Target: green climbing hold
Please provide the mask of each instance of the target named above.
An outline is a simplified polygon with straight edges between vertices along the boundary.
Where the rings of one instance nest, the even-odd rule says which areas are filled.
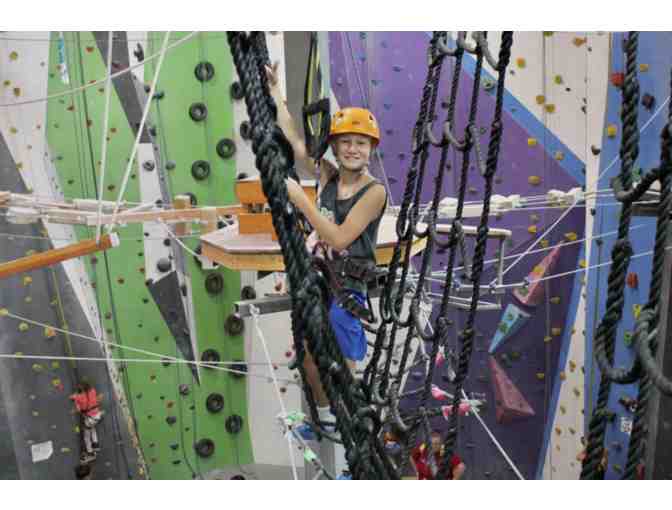
[[[309,462],[311,462],[317,459],[317,456],[311,449],[307,448],[304,453],[304,459]]]

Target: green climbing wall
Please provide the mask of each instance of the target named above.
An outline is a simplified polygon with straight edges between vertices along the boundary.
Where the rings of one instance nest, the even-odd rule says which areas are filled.
[[[214,469],[253,462],[248,426],[245,379],[221,370],[201,369],[201,385],[196,384],[187,365],[170,363],[128,363],[118,365],[131,414],[135,417],[139,439],[150,477],[156,479],[188,479]],[[173,195],[189,192],[194,194],[200,206],[234,203],[235,162],[218,158],[214,148],[219,138],[232,136],[233,116],[228,92],[232,69],[226,37],[221,33],[201,33],[184,44],[168,52],[163,64],[157,90],[165,92],[162,100],[154,100],[152,112],[163,161],[175,161],[175,168],[169,172],[169,187]],[[142,225],[130,225],[120,228],[121,246],[86,260],[108,341],[168,356],[181,357],[171,334],[145,285]],[[102,84],[71,95],[49,100],[46,132],[66,198],[95,198],[100,164],[105,93]],[[211,271],[203,271],[190,256],[186,256],[186,270],[191,279],[198,345],[197,358],[205,349],[215,349],[224,361],[245,360],[242,336],[227,336],[224,323],[240,293],[240,275],[221,268]],[[63,83],[58,63],[58,44],[52,44],[49,66],[49,95],[58,93],[104,77],[107,69],[91,32],[65,33],[65,58],[71,83]],[[126,116],[113,88],[107,137],[109,141],[104,199],[115,201],[134,141]],[[194,68],[202,59],[213,63],[216,72],[212,80],[201,84],[194,75]],[[224,278],[224,291],[214,296],[206,291],[204,284],[207,273],[220,272]],[[203,181],[196,181],[190,172],[193,161],[203,159],[211,164],[211,175]],[[199,458],[194,451],[193,444],[203,438],[213,439],[215,451],[209,458]],[[136,163],[123,199],[132,202],[140,202]],[[189,106],[196,101],[207,104],[208,118],[198,123],[192,121],[188,114]],[[213,391],[224,395],[224,408],[220,413],[210,414],[204,403]],[[160,50],[163,33],[148,33],[147,56]],[[231,415],[239,415],[243,421],[242,430],[236,434],[228,433],[224,424]],[[116,348],[112,352],[116,358],[146,358],[150,356]],[[156,60],[145,66],[145,82],[151,83]],[[76,230],[80,239],[92,237],[94,232],[82,226]],[[181,395],[178,389],[183,383],[189,386],[189,395]],[[193,250],[198,243],[198,237],[184,240]],[[187,34],[172,33],[171,42]]]

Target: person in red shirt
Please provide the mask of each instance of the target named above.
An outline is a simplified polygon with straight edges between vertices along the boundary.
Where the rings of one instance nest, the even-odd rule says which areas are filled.
[[[96,459],[96,452],[100,451],[96,426],[102,418],[103,413],[100,407],[100,402],[102,398],[91,385],[86,382],[82,382],[76,385],[76,392],[68,397],[75,402],[76,412],[80,413],[80,426],[82,429],[85,451],[82,455],[81,461],[84,465]]]
[[[442,438],[440,432],[434,431],[431,435],[431,447],[424,442],[412,450],[411,455],[412,464],[416,471],[418,480],[435,480],[443,458]],[[466,469],[466,466],[458,455],[454,454],[450,461],[450,471],[447,479],[454,480],[461,479]],[[430,455],[430,447],[433,458]]]

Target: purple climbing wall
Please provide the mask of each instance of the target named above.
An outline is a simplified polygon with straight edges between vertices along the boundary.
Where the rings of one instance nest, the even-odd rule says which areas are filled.
[[[483,419],[526,479],[535,476],[554,384],[560,377],[558,362],[564,333],[573,323],[570,299],[576,275],[551,279],[545,284],[544,297],[536,307],[522,307],[509,290],[504,296],[502,310],[478,312],[476,346],[464,390],[486,395],[487,405],[480,411]],[[394,204],[400,204],[410,160],[411,133],[417,117],[421,92],[426,76],[429,32],[331,32],[330,55],[332,87],[339,104],[369,107],[379,120],[382,132],[380,159],[374,159],[371,172],[381,177],[381,162],[390,184]],[[519,102],[507,94],[503,119],[504,131],[494,192],[501,195],[520,194],[524,196],[544,194],[550,189],[566,190],[580,185],[557,154],[558,140],[526,112]],[[461,419],[458,448],[468,467],[467,478],[514,479],[514,473],[479,423],[471,415]],[[491,217],[491,226],[510,229],[513,235],[506,254],[522,254],[549,226],[553,226],[565,209],[526,210],[511,211],[499,218]],[[577,208],[568,213],[536,247],[550,249],[526,256],[506,274],[505,283],[521,282],[549,252],[554,244],[583,238],[584,209]],[[496,421],[493,366],[499,366],[533,411],[513,420]],[[495,364],[489,363],[488,349],[508,303],[515,303],[532,317],[494,352]],[[473,85],[473,58],[465,57],[460,83],[455,128],[460,138],[465,126]],[[480,86],[477,122],[482,134],[481,145],[486,148],[494,104],[493,94]],[[580,244],[570,243],[562,248],[551,274],[559,274],[577,269]],[[450,159],[451,167],[443,184],[442,195],[455,197],[461,156],[453,153]],[[422,201],[430,201],[440,153],[435,149],[427,165]],[[453,72],[453,59],[445,59],[437,113],[439,121],[446,115],[440,101],[445,98]],[[481,201],[483,194],[483,180],[472,164],[467,191],[467,201]],[[448,345],[458,351],[457,333],[464,323],[467,313],[454,310],[450,315],[455,325]],[[408,380],[409,390],[419,386],[424,378],[424,369],[418,368]],[[439,369],[433,382],[446,391],[452,391]],[[495,277],[495,265],[487,265],[481,283],[487,283]],[[433,258],[433,269],[439,270],[447,260],[447,254],[437,254]],[[492,258],[498,243],[493,241],[488,244],[486,259]],[[446,423],[440,416],[431,425],[444,431]],[[412,407],[418,403],[408,398],[401,407]],[[431,406],[438,407],[442,402],[432,401]],[[506,267],[517,259],[509,258]],[[534,137],[531,132],[544,134]]]

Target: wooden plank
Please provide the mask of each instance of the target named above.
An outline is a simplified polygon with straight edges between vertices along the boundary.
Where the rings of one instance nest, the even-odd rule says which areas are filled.
[[[244,205],[264,204],[268,202],[267,198],[263,192],[261,182],[259,178],[254,178],[252,179],[240,180],[236,182],[235,189],[236,195],[240,203]],[[316,193],[314,181],[301,181],[302,188],[312,201],[316,201]]]
[[[272,240],[277,241],[278,238],[273,226],[272,217],[271,213],[245,213],[238,215],[238,220],[239,234],[243,235],[256,234],[266,234],[270,235]]]
[[[191,201],[189,196],[185,195],[178,195],[174,197],[173,206],[175,210],[183,210],[191,208]],[[175,228],[175,235],[179,237],[187,235],[191,233],[191,226],[186,223],[182,224],[178,224]]]
[[[201,233],[205,234],[216,231],[218,223],[218,218],[217,209],[214,207],[203,208],[201,219],[204,222],[201,227]]]
[[[118,245],[118,239],[115,234],[102,236],[99,243],[97,245],[94,239],[86,240],[62,248],[50,250],[21,258],[7,263],[0,264],[0,279],[15,275],[21,273],[54,265],[61,262],[111,248]]]

